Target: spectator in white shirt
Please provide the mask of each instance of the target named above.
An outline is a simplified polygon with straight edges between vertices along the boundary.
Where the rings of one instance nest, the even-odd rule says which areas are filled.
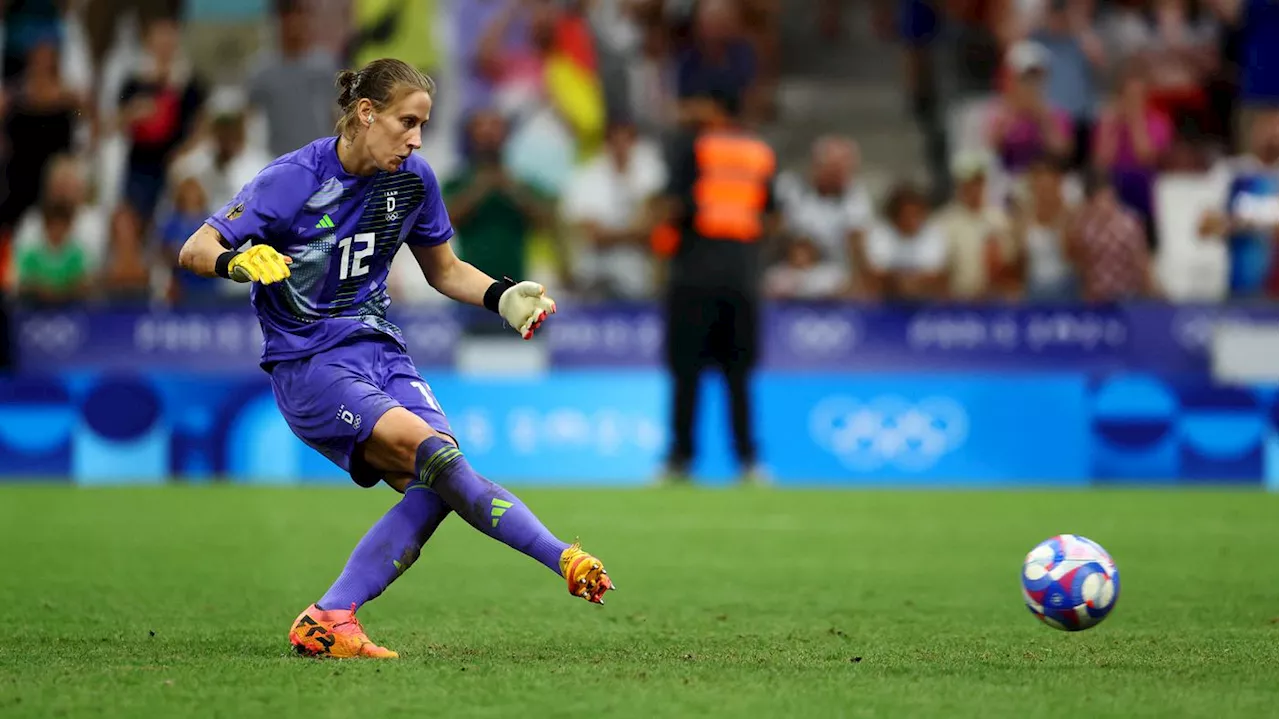
[[[648,210],[649,201],[666,185],[667,171],[660,149],[639,137],[633,123],[614,120],[607,130],[605,147],[593,159],[576,169],[563,196],[562,215],[576,231],[580,239],[575,272],[577,283],[587,296],[605,299],[642,299],[652,297],[654,292],[653,263],[647,246],[652,227]]]
[[[866,253],[873,285],[878,294],[889,300],[924,301],[941,297],[946,284],[947,256],[947,242],[938,226],[929,220],[930,206],[924,194],[914,187],[902,185],[892,191],[886,203],[885,221],[877,225],[868,235]]]
[[[1074,208],[1063,183],[1063,174],[1060,164],[1048,159],[1035,161],[1030,167],[1014,210],[1013,229],[1018,252],[1015,262],[1015,273],[1020,279],[1023,299],[1030,302],[1064,302],[1077,300],[1076,272],[1067,244],[1067,231]]]
[[[170,170],[169,187],[175,187],[185,178],[194,177],[200,180],[211,207],[218,208],[226,204],[273,159],[263,151],[249,146],[246,141],[247,103],[243,93],[229,88],[224,88],[212,96],[206,108],[209,115],[209,136],[176,160]]]
[[[783,173],[777,181],[776,192],[782,219],[784,233],[792,237],[804,237],[815,243],[824,260],[842,268],[846,276],[846,287],[856,294],[866,293],[869,281],[864,277],[867,269],[863,245],[874,214],[868,193],[855,182],[861,154],[856,143],[845,137],[827,136],[818,139],[813,146],[808,177],[792,173]]]

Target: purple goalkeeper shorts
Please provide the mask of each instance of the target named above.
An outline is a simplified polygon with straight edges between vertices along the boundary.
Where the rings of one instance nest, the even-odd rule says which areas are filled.
[[[383,473],[369,466],[359,455],[356,447],[369,438],[378,420],[391,408],[403,407],[425,420],[435,431],[453,438],[453,433],[431,389],[418,373],[410,357],[393,339],[379,334],[360,332],[313,356],[276,363],[269,371],[278,407],[294,434],[349,473],[354,481],[363,487],[373,487],[383,478]]]

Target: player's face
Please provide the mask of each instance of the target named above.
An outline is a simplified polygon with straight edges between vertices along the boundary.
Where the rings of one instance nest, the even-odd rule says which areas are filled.
[[[396,104],[377,114],[376,119],[369,131],[367,147],[374,163],[379,169],[388,172],[397,172],[410,155],[422,147],[422,129],[429,117],[433,101],[425,91],[415,91],[402,99]]]

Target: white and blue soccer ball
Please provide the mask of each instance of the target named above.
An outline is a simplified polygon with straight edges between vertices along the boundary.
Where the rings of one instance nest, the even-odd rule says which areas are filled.
[[[1022,584],[1025,603],[1032,614],[1049,626],[1066,631],[1078,631],[1093,627],[1107,617],[1115,606],[1120,592],[1120,582],[1118,570],[1110,555],[1097,543],[1079,535],[1061,534],[1040,543],[1026,555],[1022,571]]]

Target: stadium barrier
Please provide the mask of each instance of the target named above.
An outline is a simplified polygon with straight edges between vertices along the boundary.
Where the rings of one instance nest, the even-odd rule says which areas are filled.
[[[765,321],[765,361],[757,380],[755,407],[763,457],[780,485],[1081,485],[1096,482],[1231,482],[1274,485],[1276,469],[1276,382],[1224,384],[1210,376],[1209,339],[1222,320],[1275,324],[1275,309],[1143,306],[1083,309],[867,308],[808,305],[771,307]],[[19,372],[0,380],[0,477],[100,484],[182,480],[269,483],[343,483],[342,473],[294,437],[278,414],[266,376],[256,366],[258,329],[244,313],[86,313],[22,315],[16,319]],[[653,478],[667,443],[668,384],[655,362],[661,348],[661,324],[651,307],[609,307],[563,312],[546,338],[552,370],[525,377],[458,372],[451,360],[467,319],[446,312],[406,313],[399,317],[423,374],[449,415],[455,434],[480,470],[497,479],[520,483],[639,484]],[[708,376],[698,419],[699,475],[709,483],[726,482],[734,475],[727,437],[728,413],[720,381]]]

